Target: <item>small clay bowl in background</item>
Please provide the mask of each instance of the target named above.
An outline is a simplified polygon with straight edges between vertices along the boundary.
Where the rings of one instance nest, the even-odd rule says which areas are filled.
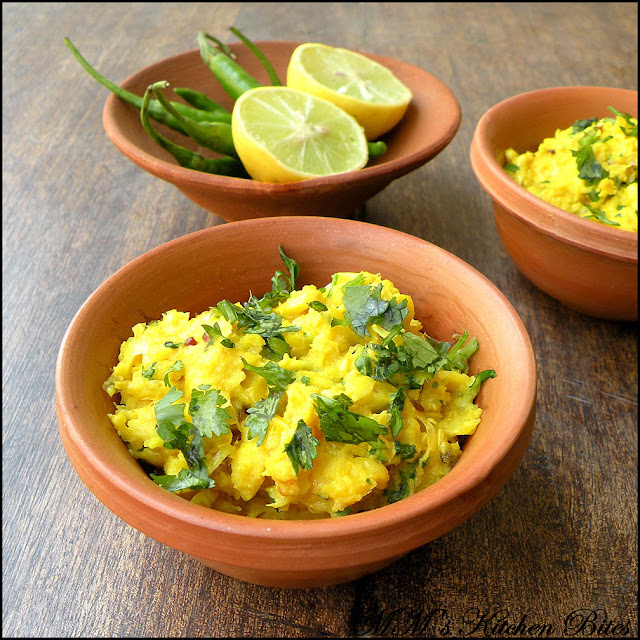
[[[459,258],[424,240],[381,226],[339,218],[273,217],[218,225],[170,241],[133,260],[100,285],[75,315],[60,346],[55,377],[58,422],[62,442],[77,473],[101,502],[130,525],[163,544],[186,553],[222,573],[253,583],[284,587],[311,587],[350,581],[380,569],[406,553],[452,530],[485,505],[509,479],[526,451],[534,425],[536,402],[536,363],[529,335],[513,307],[489,280]],[[278,245],[301,266],[298,284],[328,285],[334,272],[369,270],[391,280],[402,292],[413,296],[416,315],[429,335],[447,341],[466,330],[479,341],[479,349],[470,360],[470,374],[492,368],[498,376],[486,382],[476,400],[484,412],[476,433],[464,442],[462,456],[449,474],[435,484],[406,499],[372,511],[332,519],[303,521],[264,520],[223,513],[194,504],[156,485],[129,452],[106,417],[115,407],[101,386],[118,360],[119,348],[136,323],[154,320],[172,308],[197,314],[222,300],[247,301],[250,291],[259,296],[271,289],[271,276],[282,267]]]
[[[274,184],[208,174],[180,167],[172,156],[149,138],[141,125],[139,111],[111,94],[107,99],[103,113],[103,123],[108,136],[122,153],[147,172],[174,185],[194,202],[227,221],[286,215],[306,215],[347,217],[396,179],[421,167],[446,147],[458,131],[461,115],[459,104],[449,89],[433,75],[415,66],[381,56],[366,54],[370,58],[386,66],[413,92],[413,99],[400,123],[381,138],[388,146],[387,152],[359,171],[311,179],[296,183]],[[234,104],[202,60],[197,49],[162,60],[138,71],[122,83],[123,87],[142,97],[149,84],[165,79],[174,87],[185,87],[201,91],[231,111]],[[271,41],[256,43],[272,63],[283,83],[291,54],[299,43]],[[230,48],[236,53],[238,63],[263,84],[270,84],[267,74],[255,56],[243,44],[231,44]],[[210,157],[215,155],[198,147],[188,138],[152,121],[153,127],[175,142]],[[182,101],[170,89],[165,94],[173,100]]]
[[[611,116],[608,106],[637,117],[637,91],[602,87],[577,86],[542,89],[521,94],[504,100],[487,111],[478,122],[470,149],[471,164],[479,183],[492,199],[495,223],[501,240],[507,252],[522,274],[540,289],[565,305],[585,315],[608,320],[635,321],[638,317],[638,234],[588,220],[549,204],[516,183],[504,170],[504,151],[512,147],[519,153],[536,150],[544,138],[554,136],[557,129],[567,128],[580,119]]]

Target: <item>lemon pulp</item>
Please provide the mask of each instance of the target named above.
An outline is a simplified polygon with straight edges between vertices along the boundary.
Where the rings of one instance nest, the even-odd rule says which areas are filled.
[[[316,96],[329,101],[354,116],[363,127],[368,140],[372,140],[387,132],[401,120],[412,98],[412,93],[389,69],[365,56],[348,50],[315,43],[307,43],[297,47],[291,57],[287,72],[287,86]]]
[[[242,94],[235,104],[232,116],[232,132],[235,149],[249,174],[254,180],[277,183],[295,181],[361,169],[368,162],[368,148],[363,129],[354,118],[330,102],[300,91],[285,87],[273,86],[252,89]]]

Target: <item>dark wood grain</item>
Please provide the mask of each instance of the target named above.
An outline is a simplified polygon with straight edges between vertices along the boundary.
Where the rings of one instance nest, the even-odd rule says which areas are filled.
[[[522,278],[499,243],[488,198],[475,180],[468,157],[474,126],[486,108],[518,92],[555,85],[606,85],[637,89],[637,4],[625,3],[3,3],[3,637],[351,637],[359,635],[416,636],[424,635],[521,636],[536,623],[535,635],[562,635],[567,617],[574,611],[595,612],[595,626],[572,630],[572,637],[637,635],[637,326],[594,320],[568,310]],[[65,34],[105,76],[119,82],[150,62],[196,47],[195,34],[200,28],[223,35],[233,23],[253,38],[316,41],[398,58],[432,72],[452,89],[462,108],[462,125],[452,143],[428,165],[395,182],[368,203],[360,218],[416,235],[455,253],[490,278],[513,304],[530,332],[539,365],[538,419],[529,450],[509,483],[486,507],[457,529],[408,555],[381,572],[352,583],[327,588],[289,591],[250,585],[225,577],[135,531],[102,506],[85,487],[67,460],[57,433],[53,378],[57,351],[66,327],[82,303],[103,280],[134,257],[175,237],[223,222],[126,160],[107,139],[100,120],[107,92],[86,75],[61,42]]]

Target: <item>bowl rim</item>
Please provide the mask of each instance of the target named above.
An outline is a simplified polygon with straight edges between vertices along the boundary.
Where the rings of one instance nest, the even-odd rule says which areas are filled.
[[[359,170],[307,179],[299,182],[277,183],[267,183],[248,179],[206,173],[183,167],[148,153],[131,142],[119,125],[114,106],[120,103],[120,99],[110,92],[103,108],[103,125],[108,136],[119,150],[129,158],[137,158],[145,169],[170,182],[179,182],[189,186],[206,187],[221,187],[230,192],[273,195],[311,190],[329,186],[333,187],[352,182],[355,178],[362,180],[402,173],[407,166],[418,165],[435,156],[449,144],[459,129],[461,121],[461,108],[453,92],[438,78],[429,72],[415,65],[381,55],[354,50],[384,64],[389,61],[418,72],[443,91],[443,99],[447,101],[449,118],[444,124],[441,135],[432,144],[407,156],[365,167]],[[199,49],[192,49],[156,61],[129,75],[119,86],[126,88],[155,67],[193,56],[200,56]],[[255,41],[256,46],[263,50],[271,45],[295,47],[305,42],[279,40]],[[232,50],[246,49],[245,45],[236,42],[228,45]],[[161,168],[164,175],[150,169],[154,165]]]
[[[74,336],[81,330],[82,322],[92,301],[128,273],[137,269],[141,263],[181,243],[189,243],[206,235],[223,236],[227,229],[243,226],[251,233],[251,228],[266,225],[289,224],[297,219],[308,225],[324,224],[357,230],[365,227],[375,227],[377,232],[399,240],[429,245],[430,249],[470,273],[504,311],[513,330],[513,339],[518,341],[523,356],[518,369],[530,384],[521,390],[525,398],[511,420],[519,426],[512,430],[509,438],[501,441],[489,465],[485,458],[473,460],[464,466],[464,473],[452,471],[436,483],[401,501],[369,511],[338,518],[311,520],[273,520],[236,515],[201,507],[163,489],[148,478],[141,477],[132,483],[130,477],[114,472],[100,455],[82,461],[83,469],[81,474],[76,462],[68,456],[83,480],[87,467],[100,476],[106,485],[129,497],[130,502],[150,508],[173,521],[196,528],[202,533],[228,533],[248,539],[263,538],[266,532],[273,539],[294,543],[325,540],[330,537],[333,541],[377,532],[416,520],[430,512],[456,500],[481,485],[509,454],[512,448],[525,432],[536,410],[537,374],[535,353],[525,326],[515,309],[500,290],[485,276],[460,258],[438,246],[404,232],[366,222],[316,216],[287,216],[236,221],[196,231],[164,243],[144,253],[121,267],[96,288],[79,309],[66,330],[59,349],[55,373],[56,400],[59,429],[65,449],[81,445],[91,448],[91,439],[74,420],[74,397],[70,389],[65,390],[64,381],[74,365],[67,352]]]
[[[588,220],[550,204],[521,186],[506,173],[495,156],[488,133],[491,123],[497,119],[508,117],[509,113],[524,103],[542,96],[548,96],[559,92],[569,94],[587,91],[595,93],[616,92],[637,97],[637,90],[612,87],[572,85],[537,89],[514,95],[499,102],[486,111],[477,123],[472,141],[470,154],[472,167],[478,180],[490,197],[507,209],[510,215],[540,232],[579,248],[627,262],[638,263],[638,234]]]

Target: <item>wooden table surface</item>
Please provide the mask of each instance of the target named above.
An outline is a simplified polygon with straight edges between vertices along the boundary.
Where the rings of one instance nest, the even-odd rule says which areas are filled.
[[[3,637],[354,637],[360,635],[570,636],[583,637],[637,635],[637,325],[584,318],[543,294],[521,276],[499,243],[489,200],[476,181],[469,162],[469,147],[477,120],[493,104],[523,91],[558,85],[603,85],[637,89],[637,4],[630,3],[3,3]],[[97,501],[72,469],[60,442],[55,414],[54,373],[56,356],[65,329],[82,303],[113,272],[143,252],[181,235],[225,222],[192,203],[172,186],[150,176],[120,154],[104,133],[100,117],[108,93],[82,70],[61,41],[66,34],[97,68],[117,83],[148,63],[196,47],[195,32],[203,29],[227,39],[229,25],[236,25],[255,40],[316,41],[398,58],[430,71],[450,87],[462,106],[462,124],[452,143],[430,163],[394,183],[367,203],[363,219],[419,236],[457,255],[491,279],[514,305],[531,335],[539,366],[538,417],[529,450],[508,484],[487,506],[457,529],[411,553],[383,571],[351,583],[320,589],[286,590],[251,585],[221,575],[137,532]]]

